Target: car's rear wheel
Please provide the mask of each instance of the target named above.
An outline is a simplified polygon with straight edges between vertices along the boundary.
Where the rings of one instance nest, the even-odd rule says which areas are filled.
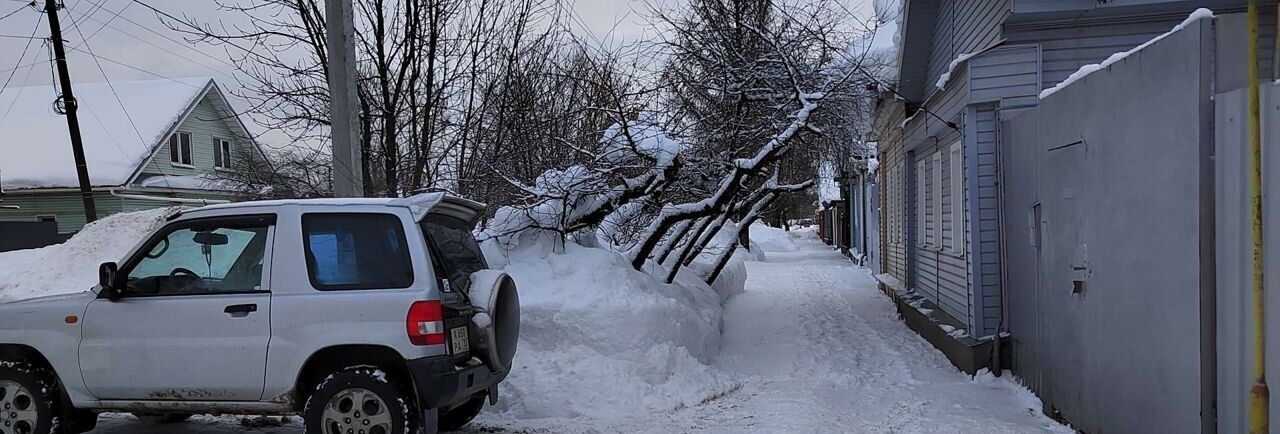
[[[439,417],[439,426],[441,431],[455,431],[460,429],[472,421],[482,410],[488,398],[487,393],[481,393],[471,397],[469,400],[457,407],[441,413]]]
[[[406,434],[413,433],[414,420],[409,416],[413,414],[410,404],[412,400],[393,385],[387,374],[374,368],[360,367],[342,370],[326,378],[307,399],[303,414],[307,434],[345,434],[354,433],[377,434]]]
[[[56,384],[47,371],[24,364],[16,364],[0,361],[0,434],[48,434],[53,430],[55,408]]]

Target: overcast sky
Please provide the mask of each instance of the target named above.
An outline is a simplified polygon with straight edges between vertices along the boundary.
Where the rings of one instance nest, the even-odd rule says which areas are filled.
[[[67,7],[62,13],[64,36],[70,48],[68,55],[73,82],[101,82],[104,77],[90,56],[79,50],[92,51],[100,58],[103,70],[111,80],[158,78],[156,74],[171,77],[212,76],[225,82],[233,69],[218,50],[205,47],[194,47],[182,40],[182,36],[164,27],[150,10],[130,0],[65,0]],[[17,11],[0,22],[0,85],[7,81],[9,86],[48,84],[51,80],[48,63],[48,48],[39,40],[32,41],[26,55],[22,55],[28,36],[47,37],[48,29],[44,15],[35,9],[22,7],[20,0],[0,0],[0,16]],[[576,23],[576,31],[594,40],[613,43],[644,37],[644,11],[648,9],[644,0],[573,0],[581,21]],[[211,0],[156,0],[148,3],[175,15],[185,14],[214,21],[221,17],[234,17],[218,11]],[[38,62],[37,67],[23,67]],[[87,38],[88,46],[81,45]]]
[[[221,51],[205,46],[193,46],[161,24],[153,12],[131,0],[64,0],[67,7],[61,14],[73,82],[101,82],[105,77],[114,80],[173,78],[206,76],[214,78],[226,87],[233,86],[233,68]],[[0,62],[0,86],[11,87],[49,84],[52,80],[49,49],[40,38],[50,35],[43,12],[23,5],[30,0],[0,0]],[[579,16],[574,31],[591,41],[608,45],[615,45],[646,38],[646,18],[650,4],[682,0],[570,0]],[[211,21],[234,16],[218,12],[212,0],[153,0],[146,3],[176,15],[187,15]],[[860,2],[869,13],[871,1]],[[87,51],[92,51],[100,61],[95,63]],[[37,39],[28,39],[33,34]]]

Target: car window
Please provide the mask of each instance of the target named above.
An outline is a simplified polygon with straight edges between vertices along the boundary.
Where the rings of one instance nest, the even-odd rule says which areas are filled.
[[[401,220],[393,214],[371,213],[310,213],[303,215],[302,222],[305,248],[309,277],[314,287],[319,290],[397,289],[410,287],[413,282],[413,269]]]
[[[191,226],[174,227],[152,240],[144,249],[141,257],[127,274],[124,295],[192,295],[256,291],[261,289],[263,263],[269,225],[243,225],[195,223]]]
[[[469,289],[469,278],[471,273],[488,268],[487,264],[480,247],[471,230],[471,226],[461,219],[440,215],[429,215],[422,221],[422,226],[432,243],[438,257],[445,262],[437,269],[443,269],[452,286],[464,290]]]

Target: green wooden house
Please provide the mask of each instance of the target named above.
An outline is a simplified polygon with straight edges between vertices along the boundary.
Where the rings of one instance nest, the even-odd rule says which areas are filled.
[[[79,84],[75,86],[79,118],[90,178],[99,219],[109,214],[182,204],[220,203],[234,199],[234,192],[217,178],[220,171],[230,171],[240,152],[262,152],[215,81],[209,78],[191,78]],[[0,120],[0,226],[10,222],[54,221],[61,235],[78,231],[85,223],[66,120],[52,105],[56,91],[50,86],[9,88],[0,94],[0,107],[12,107]]]

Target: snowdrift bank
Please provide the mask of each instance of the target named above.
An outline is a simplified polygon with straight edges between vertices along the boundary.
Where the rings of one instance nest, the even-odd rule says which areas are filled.
[[[757,222],[752,225],[750,231],[751,240],[753,245],[757,245],[766,252],[794,252],[799,251],[799,247],[793,242],[793,233]]]
[[[164,223],[164,217],[173,211],[170,207],[151,210],[111,215],[88,225],[65,243],[41,248],[0,253],[0,303],[40,296],[80,292],[90,290],[97,282],[97,268],[100,263],[120,260],[138,243],[152,231]]]
[[[531,244],[523,241],[518,249],[503,254],[494,243],[486,243],[486,253],[494,267],[500,267],[513,276],[520,290],[522,321],[520,345],[511,374],[503,385],[498,411],[486,417],[515,419],[569,417],[615,418],[695,405],[708,397],[731,389],[734,383],[722,373],[706,365],[720,352],[721,299],[717,291],[688,274],[670,286],[649,274],[633,270],[626,258],[607,250],[567,243],[559,253],[546,242]]]

